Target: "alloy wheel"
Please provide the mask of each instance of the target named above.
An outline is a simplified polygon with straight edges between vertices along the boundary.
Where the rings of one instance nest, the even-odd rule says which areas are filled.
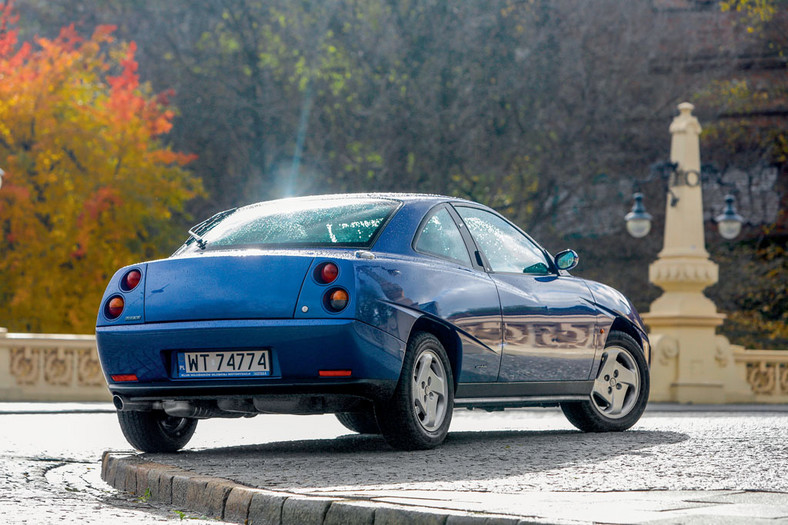
[[[412,381],[413,408],[416,418],[424,429],[429,432],[433,432],[439,429],[446,417],[449,388],[446,378],[446,372],[440,358],[431,350],[425,350],[418,357],[414,369]]]
[[[603,362],[593,388],[591,399],[598,410],[605,416],[612,419],[619,419],[625,417],[636,404],[640,387],[640,377],[636,361],[629,352],[621,347],[613,346],[605,349],[603,356]]]

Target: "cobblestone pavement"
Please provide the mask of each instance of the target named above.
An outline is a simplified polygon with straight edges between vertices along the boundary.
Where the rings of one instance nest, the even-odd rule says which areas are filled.
[[[662,411],[650,410],[631,432],[612,434],[584,434],[573,429],[558,410],[529,410],[494,413],[457,411],[449,437],[443,446],[431,451],[401,452],[390,450],[380,437],[347,435],[332,439],[294,440],[173,454],[147,454],[143,458],[189,470],[198,474],[223,477],[245,485],[306,495],[357,499],[444,509],[489,512],[542,519],[586,522],[631,523],[664,519],[684,523],[696,516],[698,522],[777,520],[788,520],[788,411]]]
[[[166,522],[180,522],[180,515],[171,508],[118,492],[100,480],[100,459],[102,451],[109,446],[122,450],[129,449],[118,429],[115,415],[108,412],[110,405],[79,404],[75,405],[0,403],[0,523],[4,524],[127,524],[144,525]],[[193,524],[217,523],[205,520],[189,520]],[[193,517],[187,511],[183,517]],[[98,409],[107,413],[94,413]]]
[[[574,430],[557,410],[531,410],[496,413],[457,411],[447,442],[436,450],[412,452],[392,451],[379,437],[350,434],[334,439],[299,440],[170,454],[146,454],[145,458],[206,474],[226,477],[253,486],[308,493],[364,489],[451,490],[511,493],[535,491],[746,490],[788,492],[788,413],[736,413],[660,412],[647,414],[630,432],[585,434]]]
[[[529,410],[494,413],[457,411],[447,443],[434,451],[408,453],[393,451],[379,437],[348,434],[332,416],[261,416],[248,420],[213,420],[201,422],[189,449],[179,454],[143,454],[140,458],[202,474],[230,479],[245,485],[289,493],[378,502],[410,507],[490,512],[547,521],[629,523],[663,520],[670,523],[771,523],[788,521],[788,410],[679,411],[656,407],[649,410],[634,430],[619,434],[584,434],[574,430],[557,410]],[[9,406],[18,412],[21,405],[0,403],[0,523],[154,523],[180,521],[179,511],[189,518],[198,515],[188,509],[161,505],[116,491],[98,478],[102,450],[131,453],[112,413],[9,414]],[[204,518],[188,523],[216,523]]]

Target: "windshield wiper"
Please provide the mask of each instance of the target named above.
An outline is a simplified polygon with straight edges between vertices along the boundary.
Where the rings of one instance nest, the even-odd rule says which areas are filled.
[[[220,222],[237,210],[237,208],[232,208],[218,213],[189,229],[188,232],[191,241],[191,238],[196,242],[200,249],[205,249],[207,245],[207,241],[202,237]]]
[[[200,248],[201,249],[205,249],[207,245],[207,242],[198,234],[194,231],[194,228],[188,230],[188,234],[189,234],[191,239],[194,239]]]

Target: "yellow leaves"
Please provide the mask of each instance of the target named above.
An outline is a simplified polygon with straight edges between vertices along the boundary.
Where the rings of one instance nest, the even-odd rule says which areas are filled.
[[[742,15],[747,23],[747,32],[752,34],[760,30],[763,24],[772,20],[777,13],[778,5],[782,0],[724,0],[720,2],[720,8],[722,12],[730,12],[734,11]]]
[[[110,26],[97,27],[90,40],[83,41],[68,27],[56,39],[18,46],[14,29],[0,36],[0,154],[6,174],[0,194],[0,317],[11,330],[92,332],[98,303],[108,277],[120,266],[167,253],[173,246],[173,218],[183,213],[184,202],[202,193],[201,183],[181,168],[195,157],[164,148],[156,138],[171,130],[174,113],[168,106],[167,93],[155,97],[148,86],[139,84],[134,44],[114,45]]]

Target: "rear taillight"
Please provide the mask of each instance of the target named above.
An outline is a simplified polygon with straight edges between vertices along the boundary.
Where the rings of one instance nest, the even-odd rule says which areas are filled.
[[[111,379],[116,382],[134,382],[138,381],[138,377],[134,374],[120,374],[116,375],[111,375]]]
[[[345,290],[338,288],[334,288],[325,293],[324,299],[324,303],[327,309],[332,312],[338,312],[344,309],[347,305],[349,301],[349,295]]]
[[[315,273],[315,278],[319,283],[323,284],[327,284],[331,283],[335,281],[338,275],[339,271],[337,265],[331,262],[327,262],[320,265],[316,268]]]
[[[119,296],[114,296],[106,303],[105,310],[105,315],[108,319],[113,320],[119,317],[123,311],[125,304],[123,298]]]
[[[128,272],[123,278],[121,282],[121,288],[125,291],[130,291],[134,289],[139,283],[141,279],[141,272],[135,269]]]
[[[319,370],[319,377],[350,377],[352,374],[352,370]]]

